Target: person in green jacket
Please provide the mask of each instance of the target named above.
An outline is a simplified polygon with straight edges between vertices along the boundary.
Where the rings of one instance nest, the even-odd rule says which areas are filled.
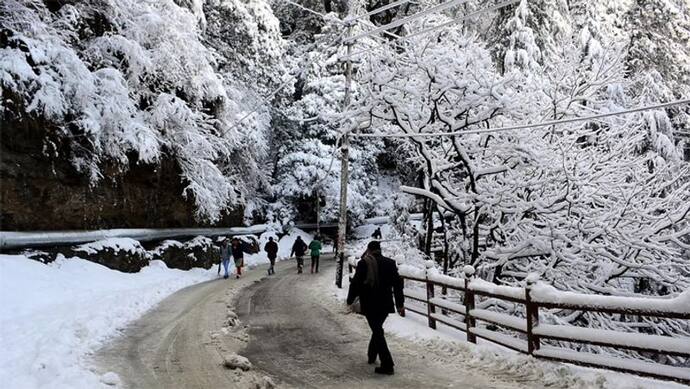
[[[311,257],[311,273],[318,273],[319,261],[322,245],[321,241],[319,236],[316,236],[313,241],[309,245]]]

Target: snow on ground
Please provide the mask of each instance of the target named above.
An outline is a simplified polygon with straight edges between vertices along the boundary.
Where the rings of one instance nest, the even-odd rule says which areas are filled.
[[[384,326],[387,331],[416,342],[432,350],[439,350],[452,355],[469,366],[488,372],[495,372],[499,374],[513,374],[527,380],[531,378],[553,383],[557,387],[568,387],[614,389],[640,389],[644,388],[667,389],[679,389],[688,387],[676,383],[661,381],[600,369],[586,368],[574,365],[551,362],[536,359],[481,339],[475,345],[467,342],[464,333],[437,322],[437,331],[428,327],[427,318],[412,312],[407,312],[405,319],[397,315],[391,315]]]
[[[173,292],[186,286],[214,278],[215,274],[211,271],[200,269],[185,271],[168,269],[162,261],[153,261],[139,273],[122,273],[82,259],[62,257],[48,265],[16,255],[0,255],[0,382],[3,388],[93,388],[99,386],[99,378],[85,366],[85,357],[130,322],[139,317],[148,309]]]
[[[376,206],[376,213],[380,216],[387,215],[393,208],[393,202],[394,198],[390,193],[398,193],[401,182],[399,178],[393,174],[389,175],[384,173],[378,177],[378,184],[375,189],[374,195]]]
[[[122,273],[83,259],[59,257],[54,263],[43,264],[20,255],[0,255],[0,351],[0,388],[95,388],[114,379],[109,376],[99,377],[88,368],[87,355],[96,350],[107,340],[115,336],[129,323],[138,318],[170,294],[187,286],[216,278],[216,269],[193,269],[189,271],[170,269],[161,261],[153,261],[138,273]],[[301,236],[308,245],[312,236],[298,229],[294,229],[279,241],[279,260],[288,258],[296,236]],[[262,248],[259,254],[246,255],[245,262],[249,268],[269,262],[263,248],[269,236],[278,237],[269,231],[258,237]],[[116,243],[134,248],[139,242],[119,239]]]
[[[550,383],[548,387],[588,388],[607,389],[640,389],[644,388],[667,389],[680,389],[688,386],[675,383],[650,379],[601,369],[587,368],[569,364],[557,363],[536,359],[479,338],[477,344],[467,343],[465,333],[437,322],[437,330],[429,329],[427,317],[408,311],[405,318],[391,313],[384,326],[386,332],[414,341],[430,351],[429,355],[439,355],[451,356],[453,360],[469,368],[481,370],[491,374],[517,376],[524,382],[534,381]],[[417,261],[417,265],[421,267],[422,258],[412,258],[413,252],[397,238],[394,231],[381,228],[384,235],[382,246],[385,255],[394,259],[400,264],[407,264]],[[368,232],[375,229],[375,225],[359,226],[355,231],[357,236],[362,240],[348,242],[348,252],[354,256],[359,257],[370,240]],[[333,289],[332,282],[324,282],[322,288],[334,290],[333,297],[341,304],[345,304],[349,282],[346,265],[344,272],[342,289]]]

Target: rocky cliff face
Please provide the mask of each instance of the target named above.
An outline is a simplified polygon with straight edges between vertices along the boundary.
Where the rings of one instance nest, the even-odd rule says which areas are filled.
[[[181,195],[185,186],[180,177],[180,169],[173,159],[165,158],[157,165],[132,164],[125,170],[105,161],[103,164],[105,175],[95,186],[69,162],[71,156],[88,152],[88,145],[65,141],[63,137],[57,135],[60,130],[47,122],[25,116],[13,117],[8,109],[0,119],[0,230],[49,230],[115,228],[163,228],[208,226],[195,220],[195,208],[191,197],[185,200]],[[243,210],[238,209],[225,215],[217,225],[236,226],[242,223]]]

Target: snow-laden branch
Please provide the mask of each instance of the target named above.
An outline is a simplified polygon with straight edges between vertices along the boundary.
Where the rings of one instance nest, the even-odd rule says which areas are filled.
[[[432,200],[438,205],[450,211],[454,211],[453,207],[449,205],[438,195],[428,190],[407,186],[400,186],[399,188],[401,192],[416,195],[425,197]]]

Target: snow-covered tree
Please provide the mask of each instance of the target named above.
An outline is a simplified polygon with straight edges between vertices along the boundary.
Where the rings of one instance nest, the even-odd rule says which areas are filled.
[[[604,120],[537,127],[522,130],[482,133],[482,129],[617,111],[639,104],[639,85],[626,77],[623,55],[624,45],[598,46],[585,33],[557,34],[550,38],[553,44],[541,47],[542,61],[523,47],[527,60],[500,76],[490,54],[477,37],[449,28],[429,38],[413,39],[407,49],[367,58],[369,68],[359,74],[364,90],[352,112],[361,114],[360,121],[369,121],[371,131],[414,135],[443,132],[460,132],[455,136],[403,138],[417,154],[416,163],[427,175],[422,188],[409,188],[405,191],[431,199],[446,218],[450,252],[458,264],[474,264],[482,276],[498,283],[519,284],[532,271],[561,289],[618,295],[641,293],[660,295],[676,294],[688,288],[690,265],[680,258],[687,245],[683,240],[690,232],[690,169],[673,154],[673,144],[668,145],[664,133],[672,124],[654,127],[660,113],[648,113]],[[608,317],[578,314],[551,318],[555,321],[582,322],[594,327],[621,328]],[[660,334],[682,331],[669,321],[652,329]]]
[[[0,71],[3,99],[13,101],[11,108],[4,103],[0,108],[13,110],[15,115],[26,115],[44,119],[59,129],[57,137],[67,140],[69,157],[75,167],[89,177],[95,186],[102,177],[101,166],[105,161],[115,162],[123,171],[132,163],[156,164],[163,158],[173,158],[179,165],[186,188],[182,194],[195,202],[199,219],[215,222],[226,209],[242,206],[248,194],[255,193],[268,176],[258,167],[266,153],[270,119],[265,109],[245,122],[237,122],[259,104],[267,104],[254,96],[281,80],[264,76],[274,68],[281,69],[282,44],[276,21],[265,2],[211,1],[202,8],[200,1],[175,2],[171,0],[152,2],[102,0],[86,3],[50,4],[29,0],[7,0],[0,5],[0,24],[2,28]],[[235,20],[235,34],[226,37],[220,18]],[[242,78],[232,75],[239,69],[257,72],[259,79]],[[215,50],[204,43],[205,38]]]

